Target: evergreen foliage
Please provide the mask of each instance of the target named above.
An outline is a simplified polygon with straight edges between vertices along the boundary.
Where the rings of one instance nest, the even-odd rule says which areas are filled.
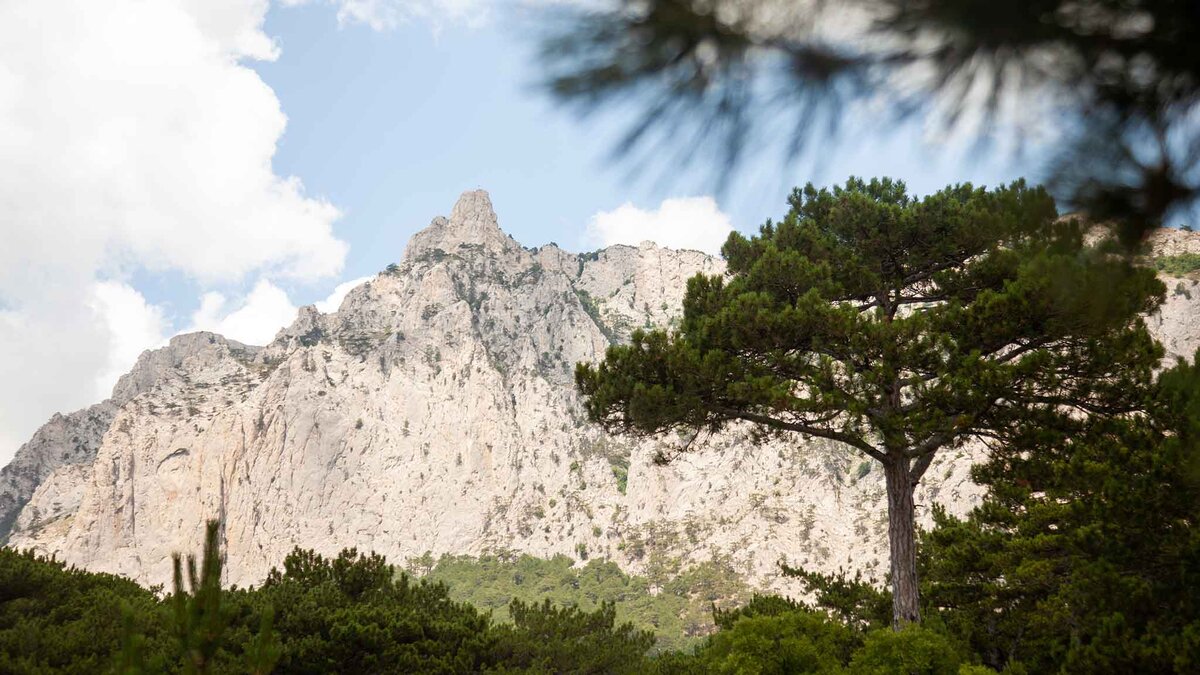
[[[201,567],[198,575],[195,556],[188,556],[186,567],[191,591],[185,591],[182,556],[177,554],[173,557],[174,591],[169,601],[174,619],[174,626],[183,673],[187,675],[199,675],[212,672],[223,646],[225,634],[233,617],[230,608],[223,601],[225,595],[221,586],[222,561],[220,556],[219,539],[220,527],[218,522],[210,521],[207,525]],[[250,645],[253,649],[247,652],[246,672],[257,673],[271,672],[279,656],[278,644],[272,630],[273,611],[267,610],[262,616],[259,635]],[[122,661],[126,669],[135,671],[144,669],[139,660],[137,644],[142,642],[130,634],[124,646]]]
[[[888,625],[892,619],[891,596],[863,578],[859,571],[852,578],[843,571],[836,574],[825,574],[783,565],[784,575],[800,579],[813,595],[813,607],[827,613],[847,625],[863,630],[880,628]]]
[[[893,631],[889,624],[867,628],[859,624],[847,624],[820,610],[778,596],[758,597],[743,610],[723,613],[719,622],[721,629],[690,654],[676,653],[662,656],[652,664],[654,672],[678,674],[718,674],[783,675],[787,674],[860,675],[908,674],[915,675],[961,675],[995,672],[974,662],[975,658],[961,646],[961,641],[940,625],[908,625],[899,631]]]
[[[280,671],[300,673],[354,672],[466,672],[482,669],[488,662],[488,654],[494,643],[489,619],[470,606],[450,600],[444,586],[415,580],[403,574],[397,574],[381,555],[364,555],[351,548],[330,559],[306,550],[296,550],[285,559],[282,570],[272,569],[260,590],[246,594],[253,611],[273,606],[276,614],[275,624],[281,635],[282,653]]]
[[[1161,303],[1165,290],[1153,273],[1101,247],[1085,247],[1079,222],[1059,219],[1053,201],[1043,190],[1018,183],[990,191],[962,184],[916,200],[899,181],[852,179],[831,191],[808,186],[793,192],[784,221],[765,224],[755,238],[733,233],[722,250],[728,262],[727,276],[697,276],[689,281],[679,331],[634,331],[631,344],[610,347],[602,364],[578,364],[575,376],[590,418],[614,432],[648,435],[677,431],[715,432],[733,423],[750,423],[761,436],[795,433],[842,442],[882,465],[887,485],[894,625],[919,620],[913,492],[938,451],[978,438],[1001,443],[1029,428],[1074,428],[1082,417],[1126,413],[1141,403],[1130,393],[1139,391],[1162,355],[1139,317]]]
[[[849,670],[856,675],[957,675],[964,660],[947,636],[923,626],[909,625],[898,631],[877,630],[865,637],[862,647],[853,655]]]
[[[742,617],[717,634],[698,652],[705,671],[715,673],[779,673],[824,673],[839,672],[858,644],[858,636],[851,630],[819,613],[792,610],[776,614],[747,615]]]
[[[508,608],[513,624],[500,626],[496,660],[506,669],[542,673],[616,674],[641,672],[646,668],[645,654],[656,642],[651,631],[638,630],[628,623],[617,624],[614,604],[606,601],[596,612],[585,612],[576,607],[555,607],[548,599],[539,604],[527,604],[515,599]]]
[[[1177,255],[1155,257],[1152,262],[1156,270],[1172,276],[1185,276],[1196,272],[1200,272],[1200,254],[1194,253],[1186,253]]]
[[[152,649],[155,642],[167,642],[171,638],[160,627],[166,624],[158,599],[152,592],[127,579],[107,574],[97,574],[68,568],[52,559],[0,547],[0,672],[32,673],[37,672],[88,673],[104,672],[126,635],[146,634],[144,649]]]
[[[1082,433],[1067,435],[1043,431],[997,450],[989,461],[975,468],[975,479],[989,488],[986,500],[963,521],[937,511],[935,528],[924,538],[923,571],[929,601],[990,665],[999,668],[1019,663],[1032,672],[1196,672],[1200,663],[1200,366],[1182,363],[1162,374],[1150,395],[1149,415],[1094,422]]]
[[[330,559],[298,548],[256,589],[221,589],[218,528],[210,523],[202,559],[177,560],[175,591],[165,598],[120,577],[79,571],[31,553],[0,549],[0,673],[137,673],[466,673],[498,671],[520,673],[586,672],[643,672],[654,636],[627,623],[618,623],[612,602],[594,611],[514,601],[508,609],[513,623],[499,626],[473,606],[452,600],[443,584],[415,580],[391,567],[382,556],[347,550]]]
[[[1163,371],[1152,388],[1143,390],[1149,413],[1094,420],[1071,435],[1043,429],[1009,445],[995,447],[990,460],[975,467],[975,478],[988,489],[984,502],[963,520],[936,509],[934,528],[922,536],[921,562],[924,613],[963,661],[958,672],[1002,670],[1014,673],[1067,672],[1113,673],[1118,672],[1189,673],[1200,664],[1200,454],[1200,368],[1194,360]],[[815,598],[811,607],[778,598],[758,598],[743,610],[727,613],[733,620],[762,606],[782,611],[822,610],[841,624],[875,635],[886,622],[887,593],[846,575],[825,575],[790,569],[804,579]],[[917,646],[897,648],[879,672],[900,672],[901,654]],[[861,668],[876,660],[859,653],[853,666]],[[719,626],[728,630],[731,620],[718,618]],[[950,651],[930,646],[932,656]],[[967,663],[966,653],[984,664]],[[879,651],[888,638],[878,635]]]

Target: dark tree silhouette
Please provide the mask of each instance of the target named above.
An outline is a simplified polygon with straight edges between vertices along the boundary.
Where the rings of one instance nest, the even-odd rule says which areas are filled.
[[[558,99],[589,113],[607,104],[631,104],[641,111],[618,150],[627,151],[657,140],[686,159],[699,149],[716,150],[725,177],[764,140],[794,158],[806,144],[836,126],[846,104],[867,96],[888,100],[893,121],[909,115],[939,112],[950,127],[970,125],[985,131],[1003,105],[1024,101],[1052,102],[1057,119],[1050,125],[1060,139],[1048,174],[1053,188],[1071,205],[1096,218],[1119,220],[1125,240],[1130,244],[1173,212],[1194,206],[1200,182],[1200,3],[1191,0],[867,0],[839,2],[783,0],[619,0],[599,11],[571,10],[555,13],[542,45],[548,87]]]

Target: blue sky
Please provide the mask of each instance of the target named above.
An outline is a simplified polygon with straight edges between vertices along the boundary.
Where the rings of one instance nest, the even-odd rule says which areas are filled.
[[[654,170],[632,177],[629,164],[614,162],[610,152],[623,127],[609,115],[582,120],[556,105],[535,86],[540,74],[533,43],[517,15],[498,13],[480,26],[457,23],[438,27],[417,19],[391,30],[377,31],[363,24],[338,25],[333,6],[274,7],[267,15],[265,30],[279,41],[283,53],[277,61],[254,66],[281,101],[289,123],[274,160],[277,173],[301,176],[309,193],[327,198],[344,212],[334,231],[351,244],[344,277],[370,275],[399,257],[409,236],[437,214],[446,214],[460,191],[478,187],[489,190],[505,230],[527,246],[553,241],[575,250],[589,247],[582,234],[590,217],[628,202],[650,210],[667,198],[708,194],[713,187],[706,178],[694,175],[664,185]],[[770,158],[744,172],[769,178],[737,177],[718,203],[737,229],[754,229],[767,217],[781,215],[788,186],[809,181],[824,184],[843,180],[847,175],[889,175],[906,180],[914,191],[926,192],[963,179],[992,184],[1022,175],[1024,167],[1008,158],[986,159],[957,151],[939,162],[939,147],[924,140],[916,123],[898,133],[864,134],[862,129],[848,129],[845,138],[830,143],[820,162],[802,161],[789,168]],[[293,288],[304,300],[315,300],[326,288]]]
[[[751,159],[723,193],[714,195],[703,166],[673,166],[666,158],[639,175],[609,154],[623,127],[617,118],[601,116],[581,120],[543,95],[529,20],[550,0],[120,0],[23,1],[0,4],[0,186],[0,202],[6,205],[0,261],[0,374],[0,463],[51,414],[98,402],[141,353],[183,330],[212,329],[247,342],[264,343],[307,302],[330,312],[350,284],[400,259],[407,239],[437,215],[447,213],[462,190],[488,189],[504,229],[528,247],[554,241],[573,251],[642,240],[714,250],[730,228],[753,230],[766,218],[782,214],[788,188],[809,181],[826,186],[852,175],[900,177],[918,194],[961,180],[992,185],[1024,175],[1036,178],[1036,164],[996,152],[972,155],[929,134],[919,121],[893,129],[864,113],[846,114],[841,137],[823,139],[818,153],[786,168],[774,157]]]

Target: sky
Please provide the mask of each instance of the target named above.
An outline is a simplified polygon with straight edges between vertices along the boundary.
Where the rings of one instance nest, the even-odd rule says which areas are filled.
[[[540,72],[530,25],[547,6],[569,0],[108,0],[7,0],[0,7],[0,291],[0,465],[54,412],[68,412],[102,400],[140,354],[181,332],[209,329],[250,344],[265,344],[307,303],[332,312],[348,290],[401,257],[408,237],[451,208],[461,191],[488,189],[503,228],[527,247],[553,242],[577,251],[645,240],[715,253],[731,229],[751,232],[767,218],[782,216],[791,185],[840,183],[849,175],[899,177],[918,195],[964,180],[992,186],[1025,175],[1036,178],[1036,164],[1006,152],[972,153],[938,136],[918,120],[898,128],[880,128],[869,118],[850,116],[841,133],[796,164],[782,167],[776,158],[753,160],[720,193],[697,167],[660,164],[641,174],[611,155],[622,120],[603,116],[583,119],[555,105],[537,86]]]

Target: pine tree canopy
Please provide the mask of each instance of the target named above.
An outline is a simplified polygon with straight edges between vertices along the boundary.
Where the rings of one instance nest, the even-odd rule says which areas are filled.
[[[610,347],[602,364],[579,364],[575,376],[591,417],[614,431],[652,435],[675,429],[715,431],[734,421],[750,422],[763,432],[796,432],[846,443],[877,460],[896,454],[915,460],[912,477],[919,478],[933,452],[971,437],[1000,437],[1048,416],[1064,420],[1074,413],[1120,412],[1132,406],[1130,382],[1145,380],[1162,355],[1138,316],[1155,308],[1166,290],[1153,274],[1102,246],[1086,246],[1081,222],[1060,218],[1046,191],[1017,182],[993,191],[959,184],[919,200],[908,195],[902,181],[850,179],[843,187],[819,190],[810,185],[792,192],[789,212],[780,223],[767,222],[753,238],[733,233],[722,250],[729,266],[725,276],[696,276],[688,282],[682,325],[677,331],[636,331],[630,344]]]
[[[995,450],[987,461],[972,468],[974,479],[988,490],[982,503],[961,520],[935,510],[935,527],[922,538],[922,580],[929,608],[939,612],[949,629],[962,636],[989,666],[1001,671],[1019,662],[1029,672],[1195,672],[1200,665],[1200,434],[1200,368],[1194,360],[1164,371],[1148,393],[1147,413],[1096,420],[1081,430],[1066,434],[1043,433]]]
[[[901,181],[851,179],[843,187],[819,190],[810,185],[791,194],[789,212],[779,224],[767,222],[754,238],[732,233],[722,250],[729,266],[724,276],[698,275],[689,281],[678,331],[635,332],[630,344],[610,347],[600,365],[578,364],[575,376],[590,418],[614,431],[647,435],[676,430],[713,433],[732,423],[745,423],[760,436],[793,433],[845,443],[882,464],[886,480],[894,627],[919,621],[913,491],[939,450],[977,439],[999,443],[1040,430],[1069,428],[1086,417],[1132,412],[1163,353],[1139,318],[1162,302],[1165,289],[1152,270],[1137,267],[1112,244],[1087,246],[1081,222],[1060,218],[1048,193],[1020,182],[991,191],[960,184],[921,199],[910,197]]]

